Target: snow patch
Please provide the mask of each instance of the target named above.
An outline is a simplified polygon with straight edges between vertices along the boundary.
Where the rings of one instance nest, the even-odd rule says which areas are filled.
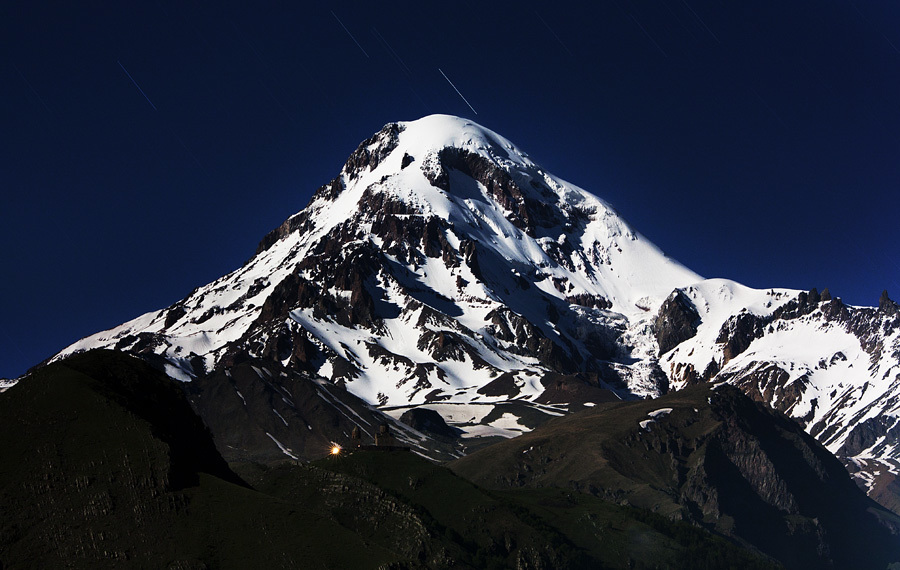
[[[279,412],[273,408],[272,409],[273,413],[283,422],[285,426],[288,426],[288,423],[281,414],[277,413]]]
[[[284,454],[295,460],[300,460],[297,456],[293,454],[292,450],[283,445],[281,442],[269,433],[265,432],[268,437],[275,443]]]
[[[189,361],[182,359],[177,359],[171,358],[164,365],[164,371],[169,377],[175,380],[187,383],[192,381],[196,376]]]
[[[650,431],[650,425],[655,422],[660,418],[669,414],[674,410],[671,408],[662,408],[649,412],[647,414],[650,419],[640,421],[639,424],[641,428],[647,431]]]

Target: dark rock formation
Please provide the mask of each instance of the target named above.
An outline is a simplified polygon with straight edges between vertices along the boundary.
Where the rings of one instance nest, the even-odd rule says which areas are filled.
[[[763,335],[767,320],[747,312],[742,312],[728,318],[720,329],[716,342],[723,345],[723,352],[724,364],[747,349],[752,342]]]
[[[460,430],[451,427],[446,423],[441,415],[433,410],[425,408],[412,408],[403,413],[400,418],[400,421],[413,428],[421,432],[434,436],[449,438],[459,438]]]
[[[609,387],[619,381],[618,375],[613,372],[609,378],[603,378],[603,373],[589,376],[584,374],[563,374],[551,372],[541,377],[541,383],[546,390],[534,401],[545,404],[569,404],[574,410],[583,403],[595,404],[619,401],[619,399]]]
[[[450,360],[460,361],[464,359],[466,354],[470,353],[471,349],[460,334],[449,331],[435,331],[426,329],[421,334],[417,344],[418,349],[428,353],[439,362]]]
[[[612,307],[612,303],[603,296],[584,293],[566,296],[566,301],[572,304],[593,308],[602,309],[609,309]]]
[[[900,313],[900,306],[895,302],[889,298],[887,290],[884,290],[881,295],[879,301],[879,305],[878,307],[879,311],[891,315],[895,315]]]
[[[556,201],[556,196],[542,188],[542,199],[536,199],[523,190],[507,173],[485,157],[460,148],[446,147],[439,152],[439,167],[436,171],[423,167],[424,174],[435,187],[450,191],[450,181],[449,172],[455,170],[470,177],[484,185],[490,194],[507,213],[509,221],[533,237],[537,227],[563,226],[569,221],[558,216],[556,208],[546,203],[546,199],[551,198]]]
[[[520,389],[516,384],[514,374],[506,372],[502,374],[498,377],[487,384],[478,389],[478,393],[488,396],[504,396],[512,398],[519,394]]]
[[[900,439],[900,423],[896,418],[886,417],[877,417],[868,419],[855,426],[837,453],[838,456],[847,457],[852,457],[871,447],[881,438],[887,436],[892,444]]]
[[[749,370],[734,372],[724,372],[716,378],[721,381],[726,381],[740,388],[753,400],[770,405],[780,412],[787,414],[799,402],[808,381],[806,377],[800,377],[791,382],[791,374],[773,363],[761,362],[752,364]],[[815,402],[806,418],[795,418],[803,427],[814,414],[816,407]]]
[[[696,334],[700,318],[698,313],[692,302],[682,290],[675,290],[663,303],[654,322],[654,328],[659,349],[659,354],[662,355]]]
[[[364,169],[372,170],[394,150],[399,142],[399,134],[402,129],[398,123],[390,123],[376,134],[362,142],[346,161],[345,168],[348,178],[352,180],[359,176],[360,172]],[[374,150],[369,148],[374,146]]]
[[[167,311],[165,322],[165,327],[167,328],[172,326],[187,313],[184,307],[180,305],[176,305]]]
[[[788,320],[807,315],[815,311],[819,308],[819,304],[822,300],[820,295],[814,287],[808,292],[800,292],[796,298],[783,305],[774,311],[771,318]]]
[[[312,225],[312,220],[310,220],[308,211],[305,209],[299,213],[290,217],[278,227],[268,233],[260,242],[257,247],[255,254],[259,254],[267,250],[273,245],[288,235],[295,232],[303,232],[309,229]],[[344,189],[343,179],[339,176],[329,183],[322,186],[316,191],[310,201],[311,203],[319,199],[333,201]]]
[[[477,279],[482,280],[483,276],[479,263],[478,250],[475,240],[471,240],[465,239],[460,241],[460,253],[462,256],[464,261]]]

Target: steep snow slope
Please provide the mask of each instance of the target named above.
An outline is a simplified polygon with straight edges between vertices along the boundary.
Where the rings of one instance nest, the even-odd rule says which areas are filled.
[[[316,354],[302,364],[371,402],[396,405],[440,399],[463,401],[492,396],[477,392],[502,375],[519,397],[536,398],[545,391],[541,381],[549,371],[597,374],[597,352],[616,367],[615,388],[655,396],[660,388],[639,351],[649,340],[648,331],[631,334],[639,339],[633,346],[617,342],[610,330],[627,330],[631,322],[652,314],[672,289],[698,281],[700,277],[668,258],[630,227],[602,200],[542,170],[508,140],[478,125],[456,117],[437,115],[408,123],[391,124],[358,148],[335,181],[319,190],[308,206],[265,240],[256,256],[240,269],[198,290],[176,305],[87,338],[64,350],[60,356],[90,347],[105,346],[162,356],[169,374],[184,381],[222,365],[237,349],[261,357],[272,331],[260,332],[261,320],[307,342]],[[287,307],[276,298],[297,287],[317,290]],[[284,364],[298,355],[289,350],[279,359]]]

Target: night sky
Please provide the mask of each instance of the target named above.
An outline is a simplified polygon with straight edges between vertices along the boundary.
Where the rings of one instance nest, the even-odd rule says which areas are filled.
[[[79,338],[165,306],[244,263],[264,234],[306,204],[315,188],[333,178],[356,145],[387,123],[441,112],[468,117],[510,139],[551,172],[602,197],[665,252],[705,277],[727,277],[754,287],[827,288],[850,304],[876,305],[882,288],[900,297],[900,2],[655,0],[588,3],[377,2],[237,3],[176,1],[64,2],[15,1],[0,4],[0,246],[0,377],[14,377]]]

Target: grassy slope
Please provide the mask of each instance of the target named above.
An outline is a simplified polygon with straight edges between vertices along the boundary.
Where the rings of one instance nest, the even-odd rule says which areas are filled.
[[[60,567],[293,568],[502,568],[514,567],[593,568],[659,567],[684,568],[770,567],[747,553],[703,531],[587,495],[554,489],[489,492],[412,453],[359,452],[302,466],[291,462],[267,466],[248,464],[237,466],[241,480],[222,460],[176,384],[139,361],[118,353],[92,352],[40,369],[0,398],[0,568]]]
[[[718,427],[719,423],[709,408],[698,404],[697,390],[672,393],[663,401],[654,400],[603,404],[576,414],[554,419],[539,429],[495,446],[483,454],[471,454],[451,464],[453,471],[488,488],[560,486],[607,494],[607,498],[615,500],[627,499],[629,504],[655,510],[669,516],[681,508],[665,489],[672,485],[672,450],[661,453],[645,449],[639,454],[622,444],[635,436],[640,421],[649,419],[648,413],[663,408],[674,408],[666,421],[678,424],[686,437],[700,439]],[[694,468],[700,460],[703,450],[685,450],[685,468]]]
[[[534,431],[450,463],[453,471],[489,489],[562,488],[577,490],[658,513],[694,521],[776,557],[791,568],[804,568],[817,563],[822,544],[839,567],[850,563],[878,569],[900,553],[891,541],[897,541],[869,513],[888,519],[890,514],[876,506],[857,490],[838,461],[788,419],[764,409],[732,389],[710,390],[710,386],[699,386],[670,394],[657,400],[607,404],[548,422]],[[649,413],[668,407],[673,410],[641,428],[640,422],[650,420]]]
[[[168,379],[128,356],[96,352],[41,369],[4,394],[0,401],[0,549],[0,563],[4,568],[91,567],[165,567],[176,562],[183,567],[244,568],[248,566],[330,568],[373,567],[396,558],[386,551],[363,544],[355,533],[295,505],[261,494],[241,484],[221,460],[205,456],[213,446],[178,390]],[[167,439],[189,441],[195,456],[184,455],[190,451]],[[159,408],[145,407],[140,402],[151,402]]]
[[[490,492],[458,477],[446,468],[432,464],[408,453],[356,452],[347,456],[327,459],[310,466],[284,466],[246,477],[267,493],[312,503],[311,490],[298,494],[298,482],[310,477],[310,473],[326,471],[373,485],[415,510],[450,556],[462,565],[480,568],[513,566],[522,557],[554,567],[614,568],[772,568],[776,566],[700,529],[640,510],[618,506],[593,496],[559,489],[517,490]]]

